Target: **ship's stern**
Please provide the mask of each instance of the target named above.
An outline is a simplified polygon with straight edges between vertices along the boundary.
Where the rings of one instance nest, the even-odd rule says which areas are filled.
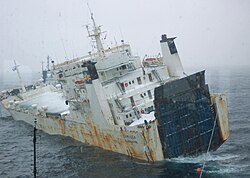
[[[158,128],[160,138],[165,159],[166,158],[172,158],[180,156],[188,156],[197,155],[206,152],[210,147],[209,151],[218,149],[229,137],[229,129],[228,118],[227,101],[225,95],[216,94],[210,95],[209,89],[207,84],[205,84],[205,70],[192,75],[173,81],[167,83],[155,89],[155,98],[154,102],[156,111],[155,116],[159,123]]]

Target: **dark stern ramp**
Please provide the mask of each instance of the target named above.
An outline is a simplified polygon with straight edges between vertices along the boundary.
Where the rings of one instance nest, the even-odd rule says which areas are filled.
[[[159,87],[155,88],[155,98],[154,102],[156,111],[155,116],[159,124],[158,128],[163,151],[165,158],[172,158],[180,156],[188,156],[200,154],[207,151],[216,116],[215,110],[211,100],[208,86],[205,82],[205,70],[192,75],[173,81],[167,83]],[[215,150],[224,142],[220,140],[218,123],[216,123],[210,150]]]

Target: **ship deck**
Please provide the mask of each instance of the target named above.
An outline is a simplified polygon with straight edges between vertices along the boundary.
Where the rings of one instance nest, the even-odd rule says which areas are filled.
[[[19,103],[20,107],[25,108],[29,108],[33,105],[37,104],[37,109],[39,110],[43,110],[43,108],[46,108],[46,113],[57,114],[66,113],[64,112],[68,111],[68,107],[65,103],[65,98],[63,97],[63,93],[55,92],[46,92],[42,94],[32,98],[22,101]]]

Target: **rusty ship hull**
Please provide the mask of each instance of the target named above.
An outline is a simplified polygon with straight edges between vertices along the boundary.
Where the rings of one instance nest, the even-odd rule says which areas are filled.
[[[116,126],[112,127],[105,128],[101,128],[93,124],[93,122],[83,122],[71,120],[66,120],[62,118],[54,117],[35,117],[32,115],[16,111],[9,111],[13,119],[23,121],[31,125],[34,123],[34,117],[37,121],[37,129],[41,130],[49,134],[53,135],[57,135],[68,136],[76,140],[88,145],[95,146],[111,151],[120,153],[137,159],[151,161],[164,160],[163,154],[161,150],[161,146],[158,133],[157,126],[156,122],[150,124],[150,129],[146,130],[143,128],[129,128]],[[91,117],[86,114],[85,113],[85,117]],[[93,120],[92,118],[89,120]]]
[[[204,94],[209,97],[207,104],[202,107],[209,107],[210,113],[208,118],[202,116],[203,122],[194,117],[185,118],[177,124],[171,126],[173,128],[166,128],[164,121],[169,121],[164,118],[165,112],[160,112],[156,111],[156,120],[150,122],[146,125],[130,126],[125,126],[111,125],[106,122],[100,122],[100,119],[94,117],[90,110],[88,110],[85,103],[81,103],[80,105],[84,110],[75,111],[74,120],[71,115],[66,116],[52,115],[36,115],[16,110],[12,110],[8,109],[13,118],[17,120],[22,120],[32,125],[34,124],[35,117],[37,121],[37,128],[49,134],[54,134],[68,136],[83,143],[102,148],[106,150],[117,152],[135,158],[152,162],[180,156],[190,156],[200,154],[206,151],[207,149],[212,132],[213,124],[216,118],[216,125],[211,150],[215,150],[229,138],[229,130],[227,116],[227,103],[224,95],[210,95],[208,93]],[[169,105],[169,101],[166,102],[167,98],[161,98],[161,102],[158,101],[160,96],[156,96],[156,109],[162,110],[164,106]],[[202,97],[194,99],[191,97],[187,97],[184,102],[194,103],[202,99]],[[194,87],[199,88],[203,86],[198,83],[195,84],[191,82]],[[161,92],[156,92],[156,94],[161,95],[163,85],[155,90],[161,90]],[[188,79],[200,76],[199,74],[195,74]],[[196,112],[196,115],[204,113],[204,111]],[[183,121],[185,120],[189,120],[189,124]],[[201,77],[203,77],[203,72],[201,72]],[[171,117],[173,123],[174,116]],[[174,83],[169,86],[173,87]],[[181,112],[181,109],[176,113]],[[185,134],[186,139],[183,138]]]

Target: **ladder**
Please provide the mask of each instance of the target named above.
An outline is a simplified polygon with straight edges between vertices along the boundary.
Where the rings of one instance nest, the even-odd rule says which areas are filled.
[[[153,74],[157,80],[158,81],[162,83],[162,80],[158,73],[156,69],[152,70],[152,72]]]
[[[120,103],[119,99],[116,99],[114,100],[118,107],[118,109],[119,107],[122,113],[124,110],[124,106],[122,106],[121,101]]]
[[[123,96],[125,93],[126,92],[122,89],[120,81],[117,79],[116,82],[117,87],[118,87],[122,94]]]

